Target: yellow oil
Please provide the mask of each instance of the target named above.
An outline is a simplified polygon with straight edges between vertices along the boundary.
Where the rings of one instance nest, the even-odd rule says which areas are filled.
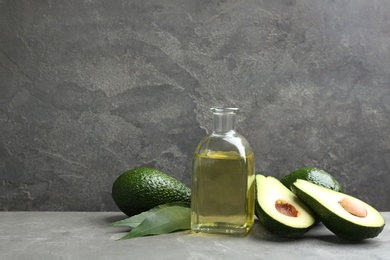
[[[208,151],[194,156],[193,161],[192,197],[191,228],[194,232],[220,234],[228,234],[241,236],[247,234],[254,222],[254,182],[255,178],[254,159],[253,153],[243,157],[236,152],[219,152]]]

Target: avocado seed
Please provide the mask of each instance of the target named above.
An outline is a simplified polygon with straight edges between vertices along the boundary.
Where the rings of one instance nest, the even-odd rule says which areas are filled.
[[[296,217],[298,216],[298,212],[295,207],[287,202],[286,202],[282,200],[278,199],[275,203],[275,207],[277,210],[279,212],[289,217]]]
[[[367,211],[365,207],[362,203],[357,200],[346,197],[339,201],[340,204],[346,211],[355,216],[363,218],[367,216]]]

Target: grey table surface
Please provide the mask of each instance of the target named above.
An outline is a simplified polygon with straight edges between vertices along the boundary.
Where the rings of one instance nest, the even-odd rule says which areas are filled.
[[[390,231],[387,225],[381,234],[375,238],[352,243],[339,239],[329,231],[320,223],[299,239],[283,239],[268,233],[257,220],[247,237],[207,236],[192,234],[188,231],[183,231],[164,235],[152,236],[116,241],[129,230],[125,228],[107,226],[111,222],[125,218],[124,214],[117,212],[0,212],[0,259],[154,259],[355,259],[390,259]],[[390,212],[382,212],[387,224],[390,219]]]

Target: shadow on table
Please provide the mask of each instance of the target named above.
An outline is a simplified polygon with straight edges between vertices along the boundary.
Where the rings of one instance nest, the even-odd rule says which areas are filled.
[[[114,239],[118,239],[123,236],[131,230],[131,227],[115,226],[109,226],[111,223],[122,220],[128,218],[126,215],[120,212],[113,214],[115,215],[112,214],[108,216],[102,217],[104,218],[99,219],[99,222],[104,223],[102,224],[109,228],[107,232],[113,235],[114,235]]]
[[[107,225],[114,222],[122,220],[128,218],[127,216],[122,213],[118,212],[118,214],[116,215],[104,217],[103,220],[103,221],[108,224]]]
[[[349,245],[358,245],[356,244],[366,245],[375,244],[375,241],[369,240],[353,241],[345,240],[336,236],[328,230],[326,228],[322,223],[318,223],[314,226],[306,233],[302,236],[297,238],[285,238],[277,236],[271,233],[264,228],[261,224],[257,218],[253,227],[249,235],[251,239],[282,243],[286,243],[303,241],[308,240],[314,240],[312,239],[319,240],[325,242],[338,244]]]

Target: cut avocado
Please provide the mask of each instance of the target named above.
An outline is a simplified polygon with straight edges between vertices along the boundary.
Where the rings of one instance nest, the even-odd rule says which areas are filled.
[[[266,177],[260,174],[256,174],[256,193],[255,213],[264,227],[272,233],[282,237],[289,237],[291,238],[300,236],[307,232],[315,222],[314,214],[312,212],[298,197],[287,188],[278,180],[272,176]]]
[[[286,187],[290,189],[291,185],[298,179],[302,179],[318,185],[335,191],[342,192],[343,190],[341,186],[337,180],[331,175],[325,171],[321,169],[313,167],[305,167],[296,170],[283,177],[281,181]]]
[[[336,235],[344,239],[351,240],[359,240],[376,237],[380,234],[384,227],[385,223],[384,219],[378,211],[366,203],[356,198],[349,195],[331,190],[317,185],[304,180],[299,179],[293,183],[292,188],[293,192],[313,210],[317,214],[324,225]]]

